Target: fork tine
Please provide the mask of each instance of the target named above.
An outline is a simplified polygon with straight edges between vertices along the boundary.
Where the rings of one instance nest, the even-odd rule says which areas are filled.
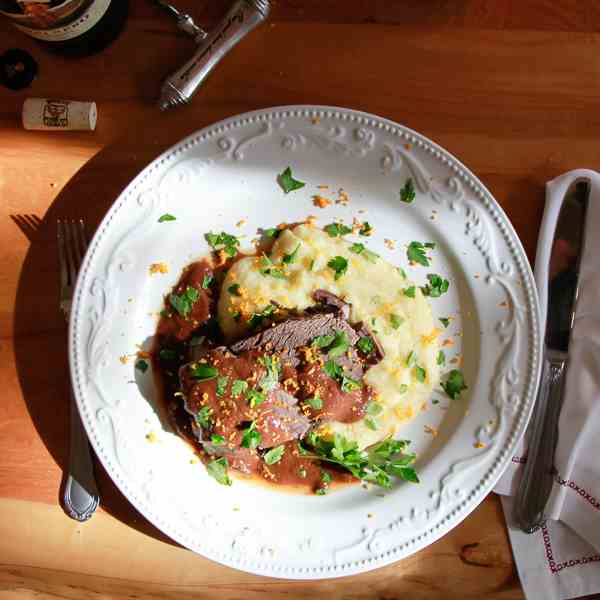
[[[61,220],[57,218],[57,240],[59,263],[60,282],[61,288],[68,286],[68,268],[65,247],[65,242],[63,224]]]
[[[71,222],[66,220],[64,224],[65,237],[66,241],[66,251],[68,263],[69,281],[70,285],[74,285],[77,275],[78,261],[73,237],[72,233]]]

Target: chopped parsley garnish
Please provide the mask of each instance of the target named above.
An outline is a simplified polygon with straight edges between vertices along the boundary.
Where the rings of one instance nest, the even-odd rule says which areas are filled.
[[[194,363],[190,365],[191,377],[194,379],[201,381],[205,381],[213,379],[218,376],[218,369],[203,363]]]
[[[227,288],[227,291],[231,294],[237,296],[241,296],[240,291],[240,284],[238,283],[234,283]]]
[[[200,293],[195,287],[188,286],[184,292],[180,295],[173,293],[170,294],[169,301],[171,305],[183,318],[187,318],[191,312],[194,304],[198,300]]]
[[[211,424],[211,420],[210,416],[213,410],[208,406],[203,406],[195,416],[195,420],[198,425],[204,428],[209,428]]]
[[[315,493],[317,495],[326,495],[327,493],[327,488],[325,487],[321,487],[317,489],[316,488]]]
[[[214,279],[213,276],[209,275],[204,275],[202,283],[202,288],[204,289],[208,289],[212,283]]]
[[[441,366],[441,365],[445,365],[446,359],[445,354],[443,350],[439,350],[436,360],[437,364]]]
[[[256,429],[256,423],[257,422],[253,421],[250,426],[243,431],[243,435],[241,443],[241,447],[245,448],[254,449],[259,445],[261,441],[261,437],[260,433]]]
[[[332,359],[329,359],[324,366],[324,370],[328,376],[337,381],[340,385],[342,392],[351,392],[361,388],[362,386],[362,382],[356,380],[346,375],[345,370]]]
[[[241,318],[241,313],[240,311],[236,311],[232,313],[232,317],[235,322],[239,322]]]
[[[416,378],[420,383],[424,383],[426,379],[426,370],[420,366],[416,365],[415,368],[415,374]]]
[[[319,392],[315,392],[314,396],[310,398],[307,398],[303,401],[307,404],[312,408],[316,410],[320,410],[323,406],[323,402],[318,393]]]
[[[292,174],[291,167],[288,166],[282,173],[278,175],[278,182],[285,194],[303,188],[305,185],[305,183],[295,179]]]
[[[400,198],[402,202],[408,203],[412,203],[416,197],[415,187],[412,178],[408,178],[401,190],[400,191]]]
[[[468,389],[468,387],[465,383],[463,373],[455,368],[449,372],[446,382],[441,384],[442,387],[448,396],[452,399],[457,399],[460,395],[462,391]]]
[[[264,402],[266,398],[266,394],[255,389],[250,389],[246,394],[246,398],[249,404],[250,408],[254,408]]]
[[[315,263],[315,259],[312,259],[309,265],[309,271],[313,271]]]
[[[335,273],[334,279],[337,281],[339,279],[347,272],[348,264],[347,259],[341,256],[336,256],[329,260],[327,266],[332,269]]]
[[[409,287],[404,289],[404,295],[410,298],[415,298],[416,288],[415,286],[411,286]]]
[[[177,356],[177,352],[175,350],[168,348],[162,348],[159,353],[159,356],[161,360],[170,361],[176,360]]]
[[[142,359],[140,359],[135,363],[135,368],[143,373],[147,371],[149,367],[148,362]]]
[[[370,417],[366,417],[365,420],[365,425],[370,429],[374,431],[376,431],[378,428],[376,421]]]
[[[383,410],[383,408],[381,404],[372,401],[367,405],[367,409],[366,411],[368,415],[372,416],[376,416],[380,414]]]
[[[404,278],[402,279],[407,279],[407,276],[405,270],[401,267],[397,267],[397,270],[399,274]]]
[[[410,387],[406,384],[401,384],[398,389],[399,394],[403,394],[407,392],[409,388]]]
[[[401,326],[405,319],[396,314],[391,313],[389,316],[390,322],[391,325],[393,329],[397,329]]]
[[[259,363],[263,365],[267,372],[260,381],[259,384],[260,389],[265,393],[275,388],[278,384],[280,373],[280,369],[278,361],[272,356],[265,355],[265,356],[259,358]]]
[[[158,222],[161,223],[165,222],[174,221],[176,220],[176,217],[170,214],[166,213],[159,217]]]
[[[436,298],[447,292],[449,287],[449,281],[436,274],[428,274],[427,277],[429,282],[426,286],[422,286],[421,290],[424,295],[429,297]]]
[[[353,252],[362,256],[368,261],[374,264],[379,257],[379,255],[372,251],[367,248],[364,244],[360,243],[355,243],[350,246],[349,250]]]
[[[232,397],[237,398],[248,389],[248,383],[243,380],[237,379],[233,381],[231,388],[231,393]]]
[[[439,320],[446,329],[448,327],[450,323],[450,319],[448,318],[439,318]]]
[[[324,226],[324,230],[331,238],[340,237],[346,235],[352,232],[352,228],[347,226],[342,223],[332,223]]]
[[[328,347],[332,343],[335,338],[335,334],[326,334],[328,335],[323,335],[315,337],[312,341],[312,345],[318,348],[324,348]]]
[[[282,230],[278,228],[270,228],[263,231],[263,232],[265,236],[270,238],[275,239],[280,235]]]
[[[324,470],[321,470],[321,480],[324,484],[328,485],[332,480],[332,475],[328,472]]]
[[[228,475],[228,462],[226,457],[222,457],[212,461],[207,464],[206,469],[209,475],[215,479],[220,484],[229,486],[232,484],[231,480]]]
[[[332,342],[328,350],[328,356],[331,358],[336,358],[344,354],[348,349],[350,344],[349,343],[347,335],[345,331],[336,331]]]
[[[225,438],[222,436],[213,434],[211,437],[211,443],[217,445],[221,445],[225,444]]]
[[[282,265],[276,265],[270,258],[265,255],[263,255],[260,260],[260,264],[261,266],[260,271],[261,275],[266,276],[271,276],[275,278],[281,279],[285,279],[286,276],[282,269]]]
[[[171,317],[171,313],[165,309],[162,309],[159,314],[160,314],[161,317],[169,318]]]
[[[300,247],[301,243],[298,243],[298,244],[292,253],[288,254],[287,253],[283,255],[282,262],[284,264],[291,264],[295,262],[297,258],[298,251]]]
[[[306,439],[307,443],[311,446],[312,453],[305,455],[309,458],[327,461],[340,466],[351,472],[354,476],[361,480],[371,482],[386,488],[391,488],[393,476],[408,481],[418,483],[419,480],[415,471],[411,466],[415,460],[415,455],[404,452],[410,442],[403,440],[396,440],[389,438],[363,450],[359,450],[357,442],[348,440],[339,434],[335,434],[332,439],[326,439],[314,434],[309,434]]]
[[[368,237],[372,234],[373,230],[372,226],[366,221],[364,221],[359,231],[359,235],[366,236]]]
[[[258,313],[252,313],[248,321],[249,327],[253,329],[257,327],[268,317],[275,311],[275,306],[269,303],[262,312]]]
[[[209,232],[204,236],[209,245],[215,250],[223,249],[225,253],[231,257],[233,257],[237,254],[239,245],[240,243],[238,238],[225,232],[221,232],[220,234]]]
[[[368,336],[364,336],[359,339],[356,345],[360,352],[366,355],[371,354],[375,350],[375,346],[374,342],[372,338]]]
[[[229,377],[227,376],[220,376],[217,378],[216,387],[216,394],[219,398],[220,397],[224,395],[229,381]]]
[[[283,456],[285,448],[284,444],[273,448],[266,452],[264,456],[264,460],[267,465],[271,465],[275,464],[279,462]]]
[[[416,355],[414,351],[411,351],[407,356],[405,363],[407,367],[409,367],[413,366],[416,362]]]
[[[408,260],[412,263],[416,263],[426,267],[430,265],[430,258],[426,254],[426,249],[433,249],[436,245],[432,243],[423,243],[414,241],[409,244],[407,251],[407,256]]]

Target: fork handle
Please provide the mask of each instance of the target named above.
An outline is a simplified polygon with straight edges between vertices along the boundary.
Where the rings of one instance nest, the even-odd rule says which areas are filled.
[[[82,424],[72,391],[70,391],[70,443],[69,472],[63,494],[63,502],[65,510],[70,517],[78,521],[86,521],[92,516],[99,504],[99,495],[95,479],[90,445]]]

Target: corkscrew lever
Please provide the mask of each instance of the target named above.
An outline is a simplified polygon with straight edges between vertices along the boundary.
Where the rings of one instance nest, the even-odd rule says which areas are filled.
[[[196,25],[192,17],[188,14],[183,13],[174,6],[165,0],[153,0],[155,3],[173,17],[175,18],[177,27],[190,36],[194,38],[195,42],[199,43],[207,37],[208,32]]]

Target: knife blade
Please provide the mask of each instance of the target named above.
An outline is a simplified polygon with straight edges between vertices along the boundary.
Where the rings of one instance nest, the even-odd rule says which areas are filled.
[[[591,186],[587,180],[576,180],[568,189],[563,200],[555,230],[548,272],[548,293],[542,376],[532,420],[527,460],[515,500],[514,513],[519,526],[525,533],[534,533],[544,521],[544,512],[551,490],[555,474],[554,456],[558,434],[558,421],[562,404],[570,338],[579,286],[579,272],[584,240],[585,221]]]

